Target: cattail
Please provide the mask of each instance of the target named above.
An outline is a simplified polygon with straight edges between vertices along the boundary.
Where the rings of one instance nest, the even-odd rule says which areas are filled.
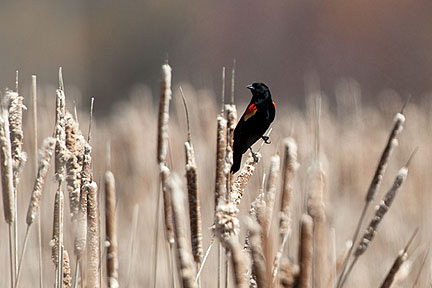
[[[167,239],[169,244],[173,246],[175,239],[174,235],[174,231],[172,211],[171,196],[168,190],[167,185],[170,174],[170,171],[168,167],[161,163],[160,167],[160,171],[162,190],[163,193],[164,207],[165,224]]]
[[[52,155],[53,155],[56,141],[54,137],[47,137],[43,142],[42,147],[39,152],[40,154],[39,164],[37,174],[34,185],[29,205],[27,212],[27,217],[26,219],[27,225],[32,225],[33,221],[36,219],[39,208],[39,204],[42,196],[43,190],[48,172]]]
[[[157,149],[158,153],[157,158],[159,163],[164,163],[166,159],[168,142],[168,132],[169,110],[169,101],[170,103],[172,93],[171,88],[171,68],[167,63],[162,66],[162,74],[161,89],[159,110],[158,123],[158,147]]]
[[[9,241],[10,263],[10,273],[11,287],[14,287],[15,270],[14,259],[13,231],[12,227],[15,221],[15,197],[13,181],[13,175],[12,154],[9,129],[8,111],[7,111],[2,104],[0,111],[0,137],[1,159],[0,164],[1,169],[3,206],[5,220],[9,225]]]
[[[195,163],[195,159],[194,150],[192,144],[188,141],[185,142],[186,166],[186,174],[188,194],[189,210],[190,219],[191,235],[192,252],[196,263],[201,263],[203,254],[202,243],[201,216],[198,188],[197,173],[197,168]]]
[[[63,89],[57,89],[56,106],[56,123],[55,134],[56,140],[55,155],[56,155],[55,160],[55,173],[57,181],[62,181],[64,177],[65,173],[65,167],[66,161],[68,157],[66,148],[65,143],[66,138],[65,133],[65,119],[64,121],[65,113],[65,97]]]
[[[377,231],[378,226],[389,209],[395,198],[397,192],[405,180],[408,174],[408,168],[403,166],[399,171],[390,190],[386,194],[384,198],[378,207],[367,229],[354,254],[357,257],[361,256],[367,249],[370,243],[373,239]]]
[[[76,230],[74,242],[74,252],[79,260],[84,252],[86,248],[87,240],[87,214],[89,185],[84,185],[81,189],[80,195],[80,199],[79,208],[76,226]]]
[[[308,189],[308,193],[309,195],[307,205],[308,212],[313,220],[313,232],[314,254],[313,262],[314,272],[314,287],[320,287],[325,284],[326,279],[328,276],[328,261],[327,257],[328,249],[328,237],[329,231],[325,211],[324,192],[325,194],[326,180],[325,175],[319,163],[314,163],[309,172]]]
[[[283,179],[282,197],[281,204],[280,216],[279,229],[280,239],[284,239],[285,235],[290,233],[290,226],[291,218],[290,205],[292,197],[293,187],[293,182],[296,171],[299,165],[297,162],[297,146],[295,140],[292,138],[287,138],[284,142],[284,163],[282,175]]]
[[[269,175],[267,184],[266,199],[266,221],[267,231],[263,231],[268,235],[271,229],[271,225],[273,216],[273,211],[277,186],[278,176],[279,176],[280,162],[280,157],[277,155],[275,155],[271,157],[271,161]]]
[[[217,140],[216,169],[216,173],[215,196],[215,210],[219,202],[226,198],[226,183],[225,162],[226,148],[227,144],[226,140],[227,122],[221,113],[217,118]]]
[[[9,116],[10,136],[12,153],[14,176],[14,186],[16,186],[19,180],[19,174],[22,170],[27,159],[26,153],[22,151],[23,141],[23,130],[22,123],[23,109],[27,109],[23,103],[23,97],[16,92],[6,91],[5,97],[9,104]]]
[[[71,271],[69,254],[68,254],[67,250],[64,250],[63,253],[63,288],[68,288],[72,287],[72,282]]]
[[[184,193],[181,188],[181,181],[176,174],[172,174],[167,184],[167,189],[169,190],[172,200],[172,207],[176,241],[177,249],[177,255],[179,263],[179,270],[178,270],[181,281],[184,288],[197,287],[198,286],[195,280],[196,271],[191,252],[188,242],[186,230],[186,215],[184,211]]]
[[[282,259],[280,265],[280,286],[284,288],[292,288],[296,287],[298,275],[299,275],[300,270],[298,265],[294,264],[288,259]]]
[[[109,243],[107,250],[107,267],[108,287],[113,288],[119,287],[118,278],[118,247],[117,236],[116,213],[116,199],[115,180],[114,176],[112,172],[108,170],[105,174],[104,181],[105,185],[106,217],[106,228],[107,240]]]
[[[407,252],[409,247],[414,239],[418,231],[418,229],[417,228],[407,244],[404,249],[400,251],[392,266],[385,279],[381,285],[380,287],[383,288],[387,288],[394,287],[395,282],[402,279],[406,278],[407,274],[409,273],[410,265],[410,264],[406,265],[404,265],[408,263],[404,261],[406,261],[408,257],[408,256]],[[401,269],[401,268],[405,268],[406,269]]]
[[[14,194],[13,175],[12,154],[9,129],[8,111],[2,107],[0,117],[0,135],[1,157],[2,190],[3,200],[3,207],[5,220],[9,225],[13,223],[15,218],[14,207]]]
[[[87,142],[84,147],[83,161],[81,173],[81,180],[79,207],[76,225],[76,232],[74,242],[74,252],[79,260],[84,252],[86,248],[87,244],[87,227],[88,201],[89,185],[91,181],[91,160],[92,162],[91,151],[92,148]]]
[[[215,235],[221,240],[222,244],[226,243],[229,239],[238,235],[240,230],[240,226],[239,221],[237,217],[238,209],[233,203],[221,201],[217,207],[215,215]]]
[[[63,215],[64,199],[63,190],[62,192],[59,186],[55,195],[54,211],[53,230],[53,234],[52,239],[50,243],[52,250],[51,258],[56,268],[58,268],[59,262],[59,252],[62,248],[63,242]]]
[[[397,113],[395,117],[393,123],[394,121],[393,127],[386,146],[382,154],[377,168],[374,176],[371,183],[367,194],[366,201],[369,202],[373,200],[376,193],[383,178],[386,169],[388,164],[388,161],[394,147],[398,145],[397,137],[399,133],[403,130],[403,125],[405,121],[405,116],[401,113]]]
[[[248,231],[249,246],[252,256],[252,271],[254,279],[257,283],[257,287],[267,287],[267,277],[266,266],[263,249],[262,241],[261,237],[262,230],[260,226],[256,220],[249,219],[247,223]]]
[[[238,207],[242,198],[244,191],[249,180],[253,174],[255,170],[256,165],[261,157],[260,153],[257,152],[255,156],[258,161],[255,161],[254,157],[250,154],[246,160],[244,165],[237,176],[234,180],[232,184],[231,191],[229,195],[231,203],[232,201]]]
[[[313,256],[313,222],[312,218],[308,215],[304,214],[301,220],[301,231],[299,251],[300,272],[299,277],[298,288],[308,288],[312,287],[312,278]]]
[[[364,206],[352,238],[353,243],[356,243],[358,235],[368,208],[378,190],[384,176],[386,169],[388,165],[388,161],[390,157],[394,147],[398,145],[397,137],[402,130],[405,121],[405,117],[403,114],[403,110],[399,113],[397,113],[394,119],[392,129],[385,147],[383,151],[374,175],[372,180],[369,186]],[[341,288],[347,277],[345,271],[350,257],[353,249],[353,247],[351,247],[346,258],[345,259],[343,264],[341,273],[337,284],[337,288]]]
[[[88,186],[88,203],[87,207],[88,211],[87,217],[88,221],[87,239],[88,243],[87,256],[87,283],[88,287],[93,287],[97,288],[100,287],[100,256],[99,252],[100,247],[99,238],[99,225],[98,202],[98,196],[97,192],[98,188],[96,183],[93,181],[85,185]]]
[[[245,253],[242,251],[241,246],[237,237],[228,239],[225,245],[231,253],[231,258],[233,266],[234,274],[234,281],[237,288],[248,288],[248,279],[246,278],[248,266],[248,261]]]
[[[66,180],[70,206],[70,211],[73,219],[75,219],[77,216],[79,208],[79,196],[81,183],[81,179],[80,174],[82,166],[80,165],[84,151],[85,140],[80,131],[78,125],[70,113],[66,113],[65,118],[65,145],[68,152],[68,157],[66,163]]]

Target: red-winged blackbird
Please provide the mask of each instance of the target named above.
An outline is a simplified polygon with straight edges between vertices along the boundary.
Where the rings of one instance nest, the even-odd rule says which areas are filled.
[[[263,83],[254,83],[245,87],[251,90],[252,94],[252,98],[246,110],[240,119],[234,131],[233,160],[233,164],[231,168],[231,173],[234,173],[238,171],[240,167],[242,156],[255,142],[261,138],[268,144],[268,137],[264,136],[263,135],[275,118],[275,104],[272,100],[269,88]]]

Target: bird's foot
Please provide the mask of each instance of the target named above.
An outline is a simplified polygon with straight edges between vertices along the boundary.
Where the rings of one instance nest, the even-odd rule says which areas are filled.
[[[259,158],[256,152],[253,152],[252,148],[251,147],[249,148],[251,153],[254,160],[254,162],[258,162],[259,160]]]
[[[262,138],[265,144],[271,144],[271,141],[269,141],[269,137],[267,136],[263,136],[260,138]]]

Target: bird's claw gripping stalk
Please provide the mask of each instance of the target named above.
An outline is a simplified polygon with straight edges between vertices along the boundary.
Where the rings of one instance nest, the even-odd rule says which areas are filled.
[[[260,138],[262,138],[265,144],[271,144],[271,141],[269,141],[269,137],[267,136],[263,136]]]
[[[254,160],[254,162],[258,162],[259,161],[259,157],[258,157],[256,152],[253,152],[252,148],[251,147],[249,148],[251,153]]]

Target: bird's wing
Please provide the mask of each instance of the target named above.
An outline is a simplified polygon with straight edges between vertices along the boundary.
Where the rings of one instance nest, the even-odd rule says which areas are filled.
[[[258,110],[256,105],[252,103],[252,104],[249,105],[245,112],[243,116],[243,120],[246,121],[250,118],[256,114],[257,110]]]

